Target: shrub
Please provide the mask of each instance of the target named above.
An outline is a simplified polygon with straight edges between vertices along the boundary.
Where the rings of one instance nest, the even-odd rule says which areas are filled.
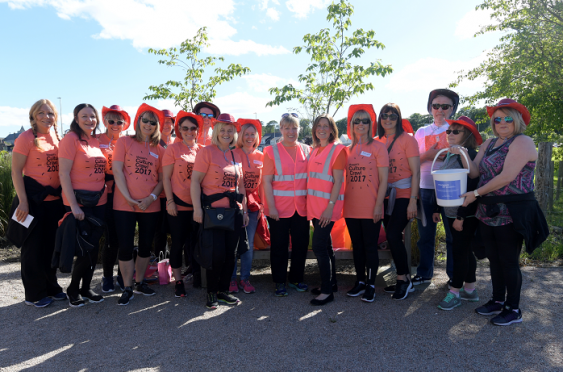
[[[15,195],[15,191],[12,180],[11,175],[12,154],[4,151],[0,152],[0,233],[3,238],[7,226],[7,222],[11,216],[8,216],[11,206],[13,198]]]

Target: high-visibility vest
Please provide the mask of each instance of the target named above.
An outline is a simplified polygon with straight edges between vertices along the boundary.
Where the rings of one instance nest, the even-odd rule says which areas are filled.
[[[331,193],[335,182],[333,175],[333,165],[341,151],[345,151],[345,146],[340,144],[333,143],[323,150],[320,155],[317,155],[317,149],[313,149],[308,164],[308,180],[307,187],[308,191],[307,202],[307,207],[308,219],[318,218],[319,219],[327,207],[329,202]],[[334,206],[331,221],[336,221],[342,217],[345,188],[345,177],[342,178],[342,185],[339,194]]]
[[[285,149],[281,142],[264,148],[264,153],[274,160],[275,166],[275,173],[273,177],[272,184],[275,207],[280,218],[289,218],[293,216],[296,210],[300,216],[307,217],[307,205],[306,201],[307,193],[307,164],[310,151],[310,147],[304,144],[298,143],[295,162]],[[269,217],[269,210],[267,201],[264,201],[264,208],[265,214]]]

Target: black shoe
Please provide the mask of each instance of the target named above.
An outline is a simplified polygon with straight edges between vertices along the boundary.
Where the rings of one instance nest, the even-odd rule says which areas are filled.
[[[319,287],[315,288],[314,287],[311,291],[311,295],[312,294],[317,296],[321,294],[321,288]],[[335,285],[332,285],[332,292],[334,293],[338,291],[338,287],[337,284],[333,284]]]
[[[356,297],[361,295],[364,294],[366,287],[366,286],[364,283],[356,282],[354,287],[350,290],[347,293],[348,296],[352,297]]]
[[[226,304],[233,305],[239,303],[240,301],[238,298],[227,292],[218,292],[217,295],[217,299],[218,301]]]
[[[85,299],[92,303],[99,303],[103,301],[104,301],[104,297],[94,292],[90,289],[87,290],[82,290],[81,292],[81,296]]]
[[[194,273],[193,274],[193,284],[192,282],[193,288],[199,289],[197,288],[202,288],[201,277],[201,272],[196,272]]]
[[[69,300],[69,306],[74,307],[81,307],[85,305],[86,303],[80,294],[74,295],[68,292],[67,291],[67,295]]]
[[[153,289],[149,287],[145,280],[144,280],[139,283],[135,283],[135,285],[133,291],[136,294],[142,294],[146,296],[151,296],[156,294],[156,293]]]
[[[132,287],[125,287],[125,288],[121,296],[118,301],[118,305],[124,306],[129,304],[129,301],[134,298]]]
[[[206,307],[209,309],[217,309],[218,305],[217,293],[208,292],[207,295],[207,300]]]
[[[181,280],[177,280],[175,284],[175,296],[176,298],[185,297],[186,295],[186,291],[184,286],[184,282]]]
[[[361,299],[362,301],[370,303],[375,301],[375,288],[370,285],[366,285],[365,290]]]
[[[424,278],[418,275],[416,275],[416,276],[412,278],[412,284],[415,285],[419,285],[425,283],[430,283],[432,279],[433,278]]]
[[[330,295],[323,300],[312,299],[310,302],[312,305],[317,306],[321,306],[333,301],[334,299],[334,294],[331,293]]]
[[[395,286],[394,286],[396,290],[395,291],[392,296],[392,298],[397,300],[401,300],[405,299],[408,295],[408,293],[414,291],[414,289],[411,281],[407,279],[406,280],[406,281],[401,280],[397,280],[397,282]]]

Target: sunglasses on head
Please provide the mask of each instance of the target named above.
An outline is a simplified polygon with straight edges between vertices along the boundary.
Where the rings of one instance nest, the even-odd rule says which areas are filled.
[[[121,120],[116,121],[112,120],[107,120],[108,124],[111,125],[117,124],[118,125],[123,125],[125,122]]]
[[[299,117],[297,113],[284,113],[282,116],[282,118],[285,118],[289,116],[290,115],[296,118],[300,118]]]
[[[141,120],[142,120],[142,122],[146,124],[146,123],[150,123],[150,125],[155,126],[157,125],[157,122],[155,121],[150,120],[143,117]]]
[[[437,109],[442,108],[443,111],[445,111],[452,107],[454,107],[450,104],[432,104],[432,108],[436,110],[439,110]]]
[[[198,127],[185,127],[184,126],[180,127],[180,130],[183,131],[197,131],[198,129]]]
[[[353,124],[361,124],[359,123],[366,124],[370,124],[370,122],[371,120],[367,118],[362,119],[356,118],[353,122]]]
[[[448,135],[452,133],[455,135],[457,135],[463,132],[466,132],[463,130],[452,130],[448,129],[445,131]]]
[[[214,114],[199,113],[198,115],[202,116],[204,118],[213,118],[214,116]]]
[[[505,118],[504,116],[504,121],[509,124],[514,122],[514,119],[510,116],[506,116]],[[493,121],[494,121],[495,124],[500,124],[503,118],[499,117],[495,117]]]
[[[398,115],[393,113],[394,114],[381,114],[380,118],[384,120],[388,119],[392,120],[396,120],[398,119]]]

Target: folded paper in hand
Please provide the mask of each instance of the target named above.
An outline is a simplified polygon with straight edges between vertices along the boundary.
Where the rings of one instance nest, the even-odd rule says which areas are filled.
[[[28,214],[26,218],[23,222],[18,221],[16,216],[17,208],[12,217],[13,220],[19,223],[25,227],[28,229],[34,217]]]

